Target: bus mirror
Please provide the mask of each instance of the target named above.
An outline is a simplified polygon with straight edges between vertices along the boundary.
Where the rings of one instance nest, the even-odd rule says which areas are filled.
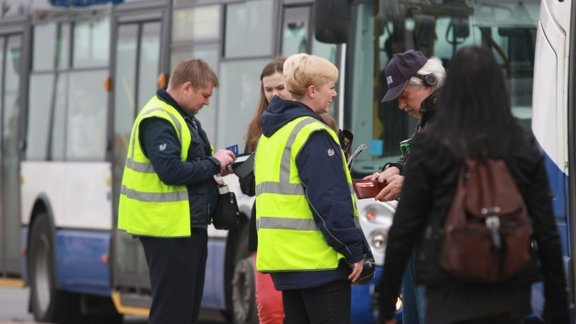
[[[351,0],[315,0],[314,17],[314,24],[315,36],[318,41],[328,43],[344,43],[348,41],[349,35],[349,30],[351,11]]]

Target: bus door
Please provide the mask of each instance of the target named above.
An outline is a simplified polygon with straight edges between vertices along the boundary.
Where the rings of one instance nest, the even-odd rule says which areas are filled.
[[[115,12],[112,26],[111,89],[112,93],[110,106],[113,111],[110,115],[114,117],[112,135],[112,157],[114,204],[114,228],[117,228],[117,216],[119,192],[129,139],[132,125],[138,112],[156,91],[158,87],[160,71],[166,70],[162,64],[163,54],[161,48],[167,48],[161,43],[162,35],[165,31],[166,21],[165,9],[166,4],[154,7],[123,9]],[[139,241],[124,232],[115,230],[113,236],[113,286],[123,299],[129,291],[133,296],[146,294],[149,290],[149,282],[147,268],[143,252]],[[146,307],[150,306],[146,300],[139,305],[121,299],[122,304]]]
[[[0,278],[9,279],[19,278],[21,273],[20,254],[20,239],[21,235],[20,220],[20,176],[19,165],[20,159],[19,146],[20,140],[18,135],[22,133],[21,126],[23,101],[24,97],[21,92],[21,70],[24,62],[22,52],[23,34],[23,23],[13,23],[6,26],[0,24],[0,170]],[[7,283],[19,283],[21,281],[3,280]]]

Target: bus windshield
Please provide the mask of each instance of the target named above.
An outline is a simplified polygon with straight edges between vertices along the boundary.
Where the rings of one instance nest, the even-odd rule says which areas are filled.
[[[501,65],[507,80],[513,112],[524,126],[529,130],[531,119],[532,86],[534,63],[534,47],[540,2],[536,0],[521,1],[449,0],[397,0],[387,1],[382,0],[359,4],[355,12],[353,32],[348,43],[348,61],[353,63],[348,65],[347,96],[346,106],[348,119],[347,126],[354,131],[354,147],[365,143],[370,148],[356,159],[352,171],[358,176],[378,171],[386,162],[396,161],[400,155],[399,142],[410,137],[418,121],[398,108],[397,101],[382,103],[381,99],[386,91],[384,69],[393,54],[408,49],[420,50],[428,57],[438,57],[449,73],[451,58],[460,47],[468,45],[482,45],[490,48]]]

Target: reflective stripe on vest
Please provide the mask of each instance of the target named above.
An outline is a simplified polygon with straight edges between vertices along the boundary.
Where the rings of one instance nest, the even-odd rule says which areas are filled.
[[[257,265],[258,270],[263,272],[286,271],[307,271],[335,269],[343,256],[328,245],[322,233],[316,225],[300,179],[296,165],[296,158],[311,134],[317,131],[326,131],[333,138],[335,142],[339,143],[336,133],[319,121],[311,117],[300,117],[285,125],[270,137],[263,136],[260,138],[255,158],[255,164],[257,216],[257,225],[259,244],[258,248]],[[339,149],[350,190],[352,183],[343,153]],[[354,216],[358,215],[352,190],[350,195],[354,209]]]
[[[186,186],[172,186],[164,184],[155,172],[149,159],[145,156],[141,146],[139,132],[141,122],[147,118],[161,118],[168,121],[174,128],[181,145],[181,153],[180,157],[183,162],[187,160],[188,150],[191,144],[192,136],[184,118],[176,109],[155,96],[147,103],[137,117],[131,132],[131,138],[128,149],[128,154],[124,170],[120,195],[118,221],[118,228],[132,234],[160,237],[186,237],[191,235],[190,220],[190,212],[188,192]]]

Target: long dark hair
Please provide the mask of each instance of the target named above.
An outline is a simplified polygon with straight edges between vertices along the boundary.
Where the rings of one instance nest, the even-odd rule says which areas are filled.
[[[462,157],[481,154],[481,150],[488,148],[491,156],[500,157],[504,156],[523,135],[523,131],[512,114],[509,98],[502,69],[491,52],[486,47],[470,46],[461,48],[451,61],[445,84],[440,91],[436,116],[430,126],[428,133],[433,136],[437,137],[449,147],[453,152]],[[479,141],[489,145],[478,146]]]
[[[262,135],[262,129],[260,121],[261,117],[263,113],[267,108],[269,103],[268,102],[265,95],[262,83],[262,79],[265,77],[270,76],[278,72],[282,74],[283,70],[283,65],[286,59],[283,57],[278,57],[268,63],[263,69],[260,76],[260,98],[258,106],[256,112],[251,121],[248,127],[246,138],[246,145],[245,152],[254,152],[256,148],[259,137]]]

